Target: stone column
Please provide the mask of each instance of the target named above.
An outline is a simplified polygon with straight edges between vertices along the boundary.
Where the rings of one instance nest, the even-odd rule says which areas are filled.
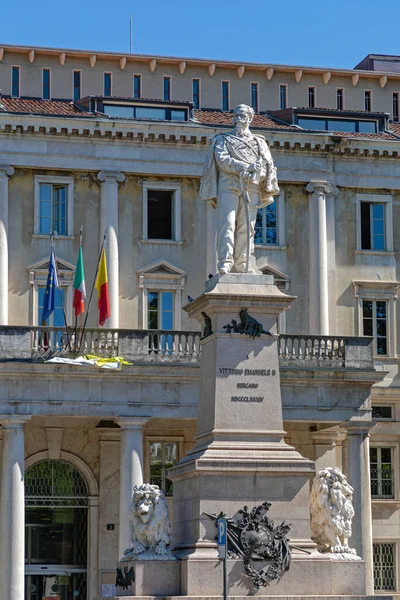
[[[0,165],[0,325],[8,325],[8,178],[14,174],[14,167],[7,165]]]
[[[314,457],[316,469],[316,472],[329,467],[339,467],[342,471],[342,442],[346,436],[340,429],[327,429],[318,431],[311,432],[311,437],[313,441],[315,454]]]
[[[8,416],[0,420],[2,425],[3,437],[2,474],[0,512],[1,516],[0,527],[0,588],[6,600],[24,600],[25,560],[25,506],[24,483],[24,423],[31,417]]]
[[[328,289],[329,297],[328,301],[329,321],[329,335],[335,335],[337,331],[336,316],[336,248],[335,229],[336,225],[335,218],[335,199],[339,194],[339,189],[335,186],[331,186],[331,191],[327,193],[326,202],[327,236],[327,257],[328,279]]]
[[[101,183],[100,229],[100,238],[102,242],[104,233],[106,233],[105,249],[107,261],[108,275],[108,282],[110,303],[111,315],[106,324],[110,328],[119,328],[119,264],[118,241],[118,183],[125,181],[125,176],[122,172],[106,171],[102,171],[98,173],[98,178]]]
[[[310,182],[305,189],[310,193],[309,208],[309,333],[316,335],[329,335],[329,297],[328,274],[328,251],[327,228],[327,195],[334,193],[334,187],[327,182]]]
[[[142,429],[149,417],[121,417],[116,420],[121,428],[120,469],[120,500],[119,523],[119,558],[121,558],[125,549],[129,547],[131,542],[129,523],[129,518],[133,486],[143,484],[143,434]]]
[[[352,524],[352,536],[350,540],[351,546],[357,550],[357,554],[365,561],[366,569],[366,594],[371,596],[374,592],[373,575],[372,530],[372,520],[370,478],[369,445],[369,433],[372,423],[350,423],[346,423],[348,459],[348,481],[354,489],[353,500],[355,514]]]

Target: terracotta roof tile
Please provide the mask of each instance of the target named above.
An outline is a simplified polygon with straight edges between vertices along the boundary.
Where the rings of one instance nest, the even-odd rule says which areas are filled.
[[[207,110],[195,110],[194,113],[196,121],[206,125],[214,125],[231,126],[232,124],[233,112],[226,112]],[[266,115],[262,114],[256,114],[252,122],[252,126],[257,128],[274,129],[290,129],[297,130],[297,128],[273,119]]]
[[[67,101],[35,99],[15,98],[8,98],[2,97],[0,103],[3,108],[0,107],[0,112],[8,112],[15,113],[48,115],[61,116],[78,116],[93,117],[93,114],[81,111],[71,102]]]
[[[400,122],[396,122],[394,123],[390,123],[389,129],[396,135],[400,136]]]
[[[2,97],[0,101],[0,114],[4,112],[20,114],[33,114],[51,116],[57,116],[80,117],[90,118],[97,117],[93,113],[81,111],[73,102],[60,100],[50,100]],[[205,125],[214,126],[231,126],[233,113],[213,110],[194,110],[194,116],[195,122]],[[289,130],[300,133],[309,131],[280,121],[264,114],[256,114],[252,124],[254,128],[273,130]],[[324,132],[342,137],[353,138],[398,140],[400,135],[400,123],[390,123],[390,131],[377,134],[342,132]]]

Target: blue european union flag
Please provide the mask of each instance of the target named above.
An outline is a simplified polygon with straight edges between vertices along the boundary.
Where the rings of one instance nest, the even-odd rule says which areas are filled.
[[[54,250],[52,247],[50,256],[49,269],[46,287],[44,295],[43,306],[42,320],[42,324],[45,324],[45,322],[53,312],[55,307],[55,290],[60,288],[59,287]]]

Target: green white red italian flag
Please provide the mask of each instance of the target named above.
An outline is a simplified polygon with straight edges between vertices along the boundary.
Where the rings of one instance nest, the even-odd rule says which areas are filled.
[[[80,314],[84,313],[85,308],[84,303],[86,296],[86,290],[84,272],[83,260],[82,251],[82,247],[80,247],[77,262],[73,285],[74,291],[73,306],[75,310],[75,318],[77,318]]]

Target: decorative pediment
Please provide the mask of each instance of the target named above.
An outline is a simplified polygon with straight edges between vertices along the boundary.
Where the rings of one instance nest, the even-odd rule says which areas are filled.
[[[289,285],[291,279],[287,274],[272,266],[268,264],[266,264],[259,267],[263,274],[266,275],[272,275],[274,278],[274,282],[275,284],[282,283]]]
[[[48,272],[50,259],[48,255],[47,256],[29,265],[27,269],[30,274],[30,282],[35,283],[41,282],[46,280]],[[65,281],[72,281],[75,273],[75,266],[64,259],[57,256],[56,261],[59,278]]]
[[[149,264],[137,271],[139,279],[139,286],[143,287],[144,285],[149,286],[155,285],[161,288],[162,286],[183,288],[187,274],[185,271],[163,259],[159,259]]]

